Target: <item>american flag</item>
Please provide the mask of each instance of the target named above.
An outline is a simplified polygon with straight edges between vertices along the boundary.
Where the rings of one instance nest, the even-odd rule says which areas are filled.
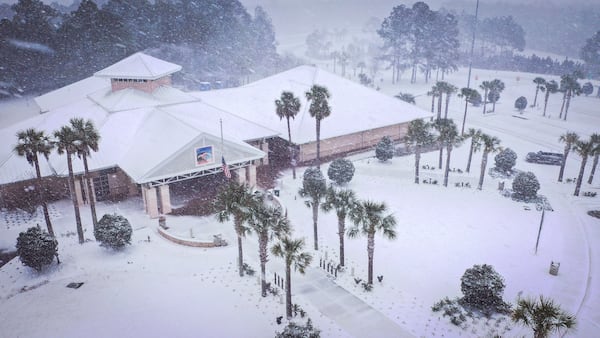
[[[232,178],[231,177],[231,173],[228,167],[228,166],[225,161],[224,156],[222,156],[222,166],[223,172],[228,179]]]

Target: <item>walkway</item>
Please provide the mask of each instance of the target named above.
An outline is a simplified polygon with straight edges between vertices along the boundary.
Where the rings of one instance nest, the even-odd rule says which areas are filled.
[[[308,268],[304,276],[299,277],[294,287],[295,293],[301,295],[308,300],[324,315],[333,320],[348,333],[356,337],[414,337],[404,329],[381,313],[330,280],[321,270],[314,268]]]

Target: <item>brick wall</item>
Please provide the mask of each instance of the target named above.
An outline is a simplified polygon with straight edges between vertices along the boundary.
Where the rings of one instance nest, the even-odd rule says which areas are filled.
[[[125,79],[111,79],[112,92],[128,88],[138,89],[146,92],[151,93],[155,90],[160,86],[171,86],[171,75],[154,80],[147,80]]]

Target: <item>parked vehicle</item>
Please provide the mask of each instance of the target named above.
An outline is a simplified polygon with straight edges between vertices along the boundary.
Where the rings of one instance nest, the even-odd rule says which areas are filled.
[[[559,153],[556,153],[539,151],[537,152],[531,152],[527,154],[526,159],[527,162],[542,164],[561,165],[563,160],[563,155]]]

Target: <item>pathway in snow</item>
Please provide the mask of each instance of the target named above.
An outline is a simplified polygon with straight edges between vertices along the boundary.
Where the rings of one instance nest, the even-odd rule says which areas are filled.
[[[376,332],[377,337],[412,337],[414,336],[384,315],[329,279],[322,271],[316,268],[309,268],[304,276],[299,276],[297,284],[292,286],[296,294],[301,294],[304,298],[308,300],[325,316],[333,320],[348,333],[356,337],[370,337]]]

